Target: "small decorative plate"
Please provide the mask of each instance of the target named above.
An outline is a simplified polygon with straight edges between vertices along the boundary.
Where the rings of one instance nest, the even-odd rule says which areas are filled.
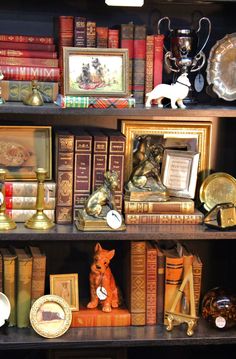
[[[200,197],[200,201],[204,204],[204,208],[209,211],[216,205],[222,203],[231,202],[236,205],[236,179],[230,175],[226,173],[221,172],[217,172],[208,176],[203,182],[201,186],[199,195]]]
[[[58,337],[62,335],[69,329],[72,319],[72,313],[69,305],[62,297],[55,295],[45,295],[36,300],[33,305],[30,312],[30,321],[33,328],[38,334],[46,338],[54,338]]]
[[[236,32],[231,34],[227,34],[223,39],[217,41],[215,45],[212,48],[209,55],[207,68],[206,70],[207,74],[207,78],[208,84],[212,86],[213,91],[221,98],[225,100],[230,101],[236,100],[236,41]]]
[[[8,298],[4,293],[0,292],[0,327],[4,325],[6,320],[9,318],[11,310],[11,306]]]

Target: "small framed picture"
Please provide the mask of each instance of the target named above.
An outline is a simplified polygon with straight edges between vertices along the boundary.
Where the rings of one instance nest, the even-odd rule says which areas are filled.
[[[58,296],[54,295],[44,295],[35,301],[31,308],[30,313],[30,322],[34,330],[40,335],[46,338],[55,338],[60,336],[64,334],[69,328],[71,324],[72,318],[72,313],[70,307],[66,301],[62,298]]]
[[[64,89],[64,95],[91,96],[97,96],[124,97],[128,95],[128,49],[115,49],[111,48],[107,49],[101,48],[87,48],[63,47]]]
[[[199,153],[197,152],[176,150],[165,150],[163,158],[161,175],[163,184],[166,186],[171,196],[189,198],[195,198],[195,193],[197,180],[199,159]]]
[[[78,275],[77,273],[74,273],[70,274],[56,274],[50,275],[50,294],[57,295],[63,298],[69,305],[72,311],[78,311],[79,309],[79,298],[78,279]]]

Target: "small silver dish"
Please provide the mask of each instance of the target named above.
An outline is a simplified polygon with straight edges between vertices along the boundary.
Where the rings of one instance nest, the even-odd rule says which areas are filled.
[[[227,34],[223,39],[217,41],[215,45],[212,48],[209,55],[207,69],[206,68],[207,78],[208,84],[212,86],[213,91],[218,95],[218,97],[228,101],[236,100],[236,41],[236,32],[231,34]]]
[[[4,293],[0,292],[0,327],[4,325],[6,320],[9,318],[11,310],[11,306],[8,298]]]

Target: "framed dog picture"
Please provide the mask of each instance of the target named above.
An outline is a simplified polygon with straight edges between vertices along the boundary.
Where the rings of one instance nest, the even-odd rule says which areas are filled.
[[[150,147],[161,145],[164,147],[164,151],[167,149],[174,150],[191,151],[200,153],[200,158],[198,168],[198,173],[202,181],[209,173],[211,160],[211,141],[212,125],[213,117],[205,118],[206,122],[199,121],[193,122],[191,118],[185,118],[186,121],[180,121],[176,122],[170,121],[167,118],[163,117],[158,121],[139,121],[123,120],[121,123],[121,128],[122,132],[126,137],[125,161],[126,165],[125,170],[125,179],[127,182],[133,169],[137,165],[146,158],[148,149]]]
[[[0,167],[6,170],[6,180],[36,180],[35,170],[40,167],[45,169],[47,172],[46,179],[50,180],[52,175],[51,146],[51,126],[0,126]]]
[[[87,48],[65,47],[63,48],[64,78],[64,95],[91,96],[97,96],[124,97],[128,95],[128,49],[119,49]]]
[[[69,305],[72,311],[76,311],[79,310],[79,298],[78,279],[78,275],[77,273],[73,273],[71,274],[51,274],[50,277],[50,294],[55,295],[57,295],[63,298]]]
[[[199,156],[198,152],[175,150],[165,150],[164,152],[162,164],[162,174],[161,172],[162,183],[167,187],[168,191],[171,196],[179,197],[190,198],[194,199],[196,187],[198,170]]]

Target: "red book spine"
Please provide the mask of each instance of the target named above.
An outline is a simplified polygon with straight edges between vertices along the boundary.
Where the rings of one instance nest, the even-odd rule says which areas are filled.
[[[45,44],[27,43],[21,43],[7,42],[1,41],[0,44],[0,49],[3,49],[26,50],[49,51],[55,51],[55,45],[53,44]]]
[[[77,47],[85,47],[86,45],[86,18],[84,17],[75,17],[74,22],[74,46]]]
[[[74,17],[72,16],[59,16],[59,37],[58,41],[59,55],[58,53],[59,61],[59,66],[61,74],[61,89],[63,89],[63,47],[72,47],[74,42]]]
[[[164,35],[160,35],[160,34],[154,36],[154,81],[154,87],[162,83],[162,79],[163,63],[163,49]]]
[[[57,52],[48,51],[26,50],[22,50],[4,49],[0,49],[0,56],[14,57],[27,58],[32,58],[57,59]]]
[[[146,38],[146,59],[145,78],[145,94],[153,90],[153,75],[154,55],[154,35],[148,35]]]
[[[152,244],[148,242],[147,245],[147,257],[146,262],[147,260],[146,279],[146,323],[147,325],[151,325],[156,324],[157,317],[156,313],[157,313],[156,299],[157,291],[157,253],[156,248],[152,246]]]
[[[0,56],[0,65],[4,65],[23,66],[28,66],[47,67],[58,67],[58,60],[56,59],[49,59],[37,58],[33,58],[25,57],[27,58],[19,57],[5,57]]]
[[[96,40],[97,48],[107,48],[108,46],[108,28],[106,27],[98,27],[97,25],[96,30]]]
[[[117,29],[108,29],[108,48],[119,48],[119,30]]]
[[[142,104],[144,101],[145,76],[145,69],[146,47],[146,25],[135,25],[134,30],[134,46],[133,73],[133,91],[132,91],[135,98],[137,104]]]
[[[49,44],[53,44],[54,40],[53,37],[49,36],[37,36],[19,35],[8,35],[0,34],[0,41],[11,42],[24,43]]]
[[[0,66],[0,68],[4,76],[5,81],[6,80],[28,80],[49,81],[55,81],[55,82],[59,81],[60,77],[60,72],[59,68],[39,67],[28,66],[24,66],[2,65],[4,66]]]

